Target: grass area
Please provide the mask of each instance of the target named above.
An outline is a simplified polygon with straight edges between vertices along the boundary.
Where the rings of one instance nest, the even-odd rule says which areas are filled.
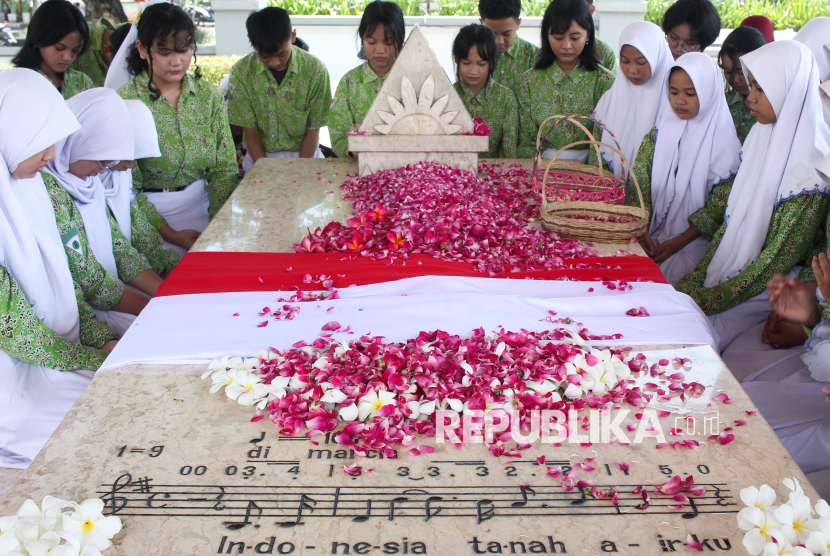
[[[765,15],[773,21],[776,29],[793,29],[798,30],[810,19],[820,16],[830,16],[830,0],[748,0],[744,3],[740,0],[715,0],[721,15],[724,29],[737,27],[744,18],[750,15]],[[360,15],[369,0],[269,0],[269,4],[285,8],[293,15]],[[441,0],[441,11],[434,14],[449,16],[478,16],[478,0]],[[664,13],[674,0],[648,0],[646,19],[659,24]],[[529,16],[542,16],[548,4],[547,2],[523,0],[523,12]],[[424,14],[419,8],[417,0],[396,0],[406,15],[415,16]]]

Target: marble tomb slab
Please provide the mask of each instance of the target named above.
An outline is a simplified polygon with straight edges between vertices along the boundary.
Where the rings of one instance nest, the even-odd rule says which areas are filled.
[[[784,495],[780,481],[795,476],[815,503],[817,495],[761,416],[745,416],[752,404],[710,346],[647,351],[649,364],[661,358],[690,357],[694,363],[688,375],[708,387],[701,398],[655,404],[653,408],[673,410],[672,416],[659,419],[665,428],[694,415],[699,425],[689,437],[705,442],[715,421],[721,429],[739,419],[747,419],[730,445],[707,442],[694,450],[656,449],[653,440],[642,444],[534,445],[518,458],[495,458],[479,443],[461,451],[448,444],[435,444],[435,453],[413,457],[401,447],[397,459],[381,458],[376,451],[357,461],[348,448],[333,442],[331,434],[308,438],[283,436],[266,420],[250,423],[251,411],[218,394],[208,394],[209,382],[198,378],[206,366],[140,366],[100,372],[0,507],[0,516],[15,511],[26,498],[40,499],[48,493],[76,501],[96,496],[106,500],[106,513],[120,516],[124,525],[108,555],[302,554],[307,555],[358,554],[599,554],[654,555],[684,551],[687,533],[704,542],[704,551],[745,555],[736,521],[741,488],[768,483]],[[619,507],[578,490],[567,492],[535,460],[545,454],[546,465],[574,469],[601,487],[620,486]],[[674,475],[691,477],[707,491],[681,510],[670,509],[673,499],[654,495],[654,487]],[[652,493],[651,505],[645,511],[636,508],[643,500],[630,490],[644,484]],[[344,474],[343,465],[356,463],[364,468],[358,476]],[[728,406],[710,399],[722,390],[735,401]],[[592,456],[590,473],[575,465]],[[618,459],[631,464],[625,473],[614,463]],[[430,438],[419,438],[417,445],[433,445]]]
[[[191,251],[252,252],[294,252],[290,244],[299,242],[308,232],[334,221],[345,223],[353,208],[352,202],[342,199],[341,185],[350,178],[346,174],[357,175],[358,161],[341,159],[262,159],[257,162],[194,245]],[[613,256],[622,253],[646,256],[639,244],[594,244],[600,256]],[[526,169],[532,168],[532,161],[527,159],[500,159],[488,161],[509,164],[519,164]]]

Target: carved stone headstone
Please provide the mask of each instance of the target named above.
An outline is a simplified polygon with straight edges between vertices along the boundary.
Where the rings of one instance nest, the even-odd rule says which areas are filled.
[[[421,161],[433,161],[477,172],[478,152],[487,150],[489,141],[486,136],[473,136],[473,121],[417,25],[410,34],[384,84],[360,127],[360,132],[365,134],[349,136],[349,151],[359,154],[359,175],[363,176],[370,173]]]

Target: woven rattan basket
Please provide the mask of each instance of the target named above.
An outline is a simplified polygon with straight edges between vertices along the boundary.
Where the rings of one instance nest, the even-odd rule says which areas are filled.
[[[572,143],[561,148],[548,163],[548,168],[555,166],[561,168],[561,162],[557,163],[557,159],[562,152],[575,146],[588,145],[595,149],[600,160],[599,151],[600,146],[610,149],[619,155],[624,167],[628,169],[632,182],[637,191],[640,207],[610,204],[606,202],[588,201],[548,201],[548,195],[542,195],[541,202],[542,225],[544,229],[553,231],[562,236],[584,241],[611,243],[626,243],[633,237],[639,239],[647,232],[649,221],[649,212],[645,209],[641,190],[636,176],[627,160],[618,148],[595,140],[588,130],[581,126],[591,139]],[[577,217],[606,217],[614,219],[631,219],[625,222],[581,219]],[[569,160],[568,164],[578,164]]]

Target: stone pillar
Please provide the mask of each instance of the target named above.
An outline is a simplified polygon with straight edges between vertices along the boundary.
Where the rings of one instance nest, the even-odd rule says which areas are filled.
[[[258,10],[267,6],[267,0],[212,0],[215,20],[216,55],[235,55],[246,54],[252,51],[247,35],[245,24],[246,19],[251,12]]]
[[[596,14],[599,20],[599,38],[610,45],[619,56],[619,38],[624,28],[632,22],[643,20],[647,7],[647,1],[611,0],[596,0],[594,4],[596,8]]]

